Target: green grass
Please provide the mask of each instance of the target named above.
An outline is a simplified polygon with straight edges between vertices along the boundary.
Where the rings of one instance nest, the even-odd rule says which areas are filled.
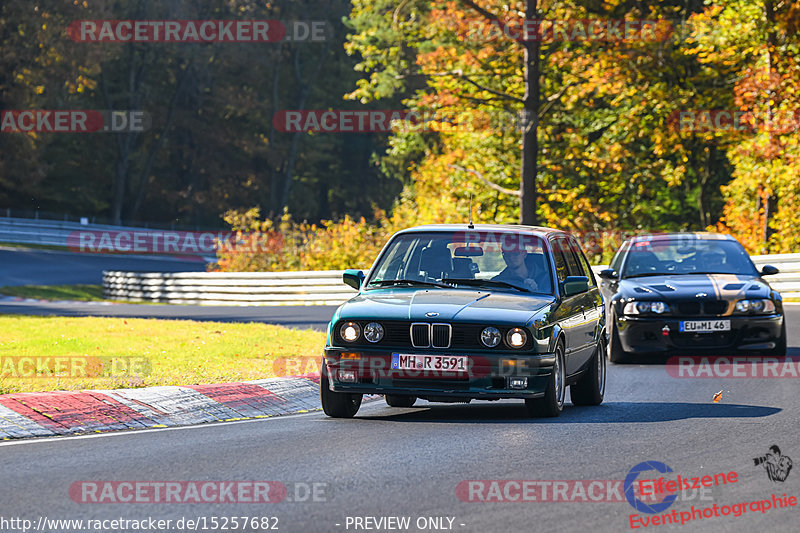
[[[12,243],[0,242],[0,248],[25,249],[45,250],[58,251],[66,251],[70,249],[66,246],[52,245],[20,243]]]
[[[104,300],[102,293],[102,285],[92,285],[79,284],[75,285],[61,285],[43,286],[33,285],[0,287],[0,294],[8,296],[37,299],[54,300],[97,301]]]
[[[250,380],[317,371],[325,340],[325,333],[309,330],[299,330],[258,323],[225,323],[176,320],[104,318],[90,317],[38,317],[8,315],[0,317],[0,393],[60,390],[106,389],[163,385],[185,385]],[[52,367],[56,357],[68,357],[77,371],[73,378],[66,372],[56,373]],[[140,367],[131,372],[121,371],[119,366],[111,372],[112,358],[116,358],[114,363],[136,361]],[[31,376],[33,361],[38,358],[41,365],[50,365]]]

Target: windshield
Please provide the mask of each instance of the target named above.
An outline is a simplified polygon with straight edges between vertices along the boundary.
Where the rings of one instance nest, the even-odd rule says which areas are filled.
[[[542,240],[538,237],[526,234],[469,231],[465,232],[426,232],[402,234],[394,238],[380,257],[367,284],[368,289],[398,285],[442,286],[464,288],[478,287],[509,291],[553,294],[553,285],[549,263],[546,257]]]
[[[661,275],[684,274],[730,274],[757,275],[757,272],[747,253],[738,242],[726,240],[713,240],[682,236],[668,239],[661,238],[636,242],[632,244],[626,258],[622,274],[623,278]]]

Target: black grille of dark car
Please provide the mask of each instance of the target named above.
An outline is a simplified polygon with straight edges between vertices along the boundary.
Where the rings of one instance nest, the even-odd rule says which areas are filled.
[[[701,305],[699,301],[692,301],[690,302],[679,302],[677,307],[679,314],[684,315],[701,315]]]
[[[728,306],[728,302],[724,300],[711,300],[703,302],[703,308],[704,314],[709,315],[720,315],[724,314],[727,310]]]
[[[462,348],[484,347],[480,341],[480,332],[487,326],[479,325],[463,324],[454,326],[451,343],[451,347]]]
[[[412,323],[407,321],[387,321],[377,320],[384,328],[384,336],[382,340],[376,343],[367,342],[362,334],[356,342],[352,343],[345,342],[341,336],[340,329],[343,322],[337,323],[333,331],[333,341],[338,346],[364,346],[394,348],[410,348],[415,346],[426,347],[431,345],[428,341],[429,331],[433,330],[432,347],[439,349],[447,348],[454,351],[465,350],[490,350],[480,342],[480,334],[484,328],[493,324],[453,324],[435,323],[431,329],[429,323],[414,323],[415,328],[411,328]],[[533,341],[529,333],[527,342],[519,351],[531,350]],[[506,326],[494,326],[499,329],[503,339],[510,328]],[[373,320],[356,320],[363,330],[364,326]],[[502,340],[500,345],[494,349],[507,350],[509,349]],[[415,331],[417,336],[412,345],[411,332]],[[445,334],[449,337],[449,347]]]
[[[731,330],[726,332],[703,333],[691,334],[684,333],[677,335],[673,335],[672,340],[675,346],[682,348],[720,348],[730,346],[735,340],[736,333]]]
[[[448,324],[432,324],[432,346],[435,348],[448,348],[451,343],[451,326]]]
[[[684,301],[678,302],[676,307],[679,315],[701,316],[706,315],[713,316],[722,315],[727,311],[729,303],[725,300],[706,300],[702,301]]]
[[[410,379],[396,378],[392,380],[393,386],[400,387],[404,387],[422,389],[434,389],[457,390],[465,390],[469,389],[468,376],[460,379],[449,379],[445,380],[427,379]]]
[[[412,346],[417,347],[427,347],[430,345],[429,334],[429,325],[422,323],[411,324],[411,336]]]

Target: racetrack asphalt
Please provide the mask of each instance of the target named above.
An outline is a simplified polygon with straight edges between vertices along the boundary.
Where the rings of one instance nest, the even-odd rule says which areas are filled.
[[[130,304],[97,302],[14,301],[10,299],[0,300],[0,314],[12,314],[46,316],[93,316],[131,318],[151,318],[230,322],[260,322],[302,329],[310,328],[319,331],[324,331],[336,308],[332,306],[261,306],[255,307],[223,306],[169,305]]]
[[[205,271],[205,262],[200,258],[182,258],[100,254],[88,254],[59,251],[19,248],[4,246],[0,248],[0,286],[37,285],[102,284],[102,270],[142,271],[163,272]]]
[[[230,517],[278,517],[279,531],[300,532],[354,531],[354,517],[409,516],[413,527],[399,531],[433,531],[415,527],[418,517],[453,517],[452,530],[477,533],[515,531],[612,532],[631,530],[630,516],[636,512],[627,502],[470,502],[461,500],[455,489],[464,480],[623,480],[632,467],[645,460],[661,461],[686,478],[736,471],[737,481],[701,494],[686,494],[665,512],[744,503],[783,495],[800,497],[800,471],[792,470],[784,482],[770,481],[763,466],[756,466],[753,459],[765,455],[771,445],[778,445],[785,456],[800,459],[800,402],[797,379],[712,378],[692,379],[671,377],[661,364],[609,365],[606,401],[599,407],[568,407],[558,419],[528,419],[521,401],[477,402],[466,406],[422,403],[410,409],[389,408],[381,401],[366,403],[354,420],[338,420],[316,413],[263,420],[168,429],[134,431],[95,436],[42,439],[0,444],[3,461],[3,483],[0,492],[0,516],[28,518],[124,519],[162,519]],[[277,481],[288,487],[288,497],[280,503],[81,503],[70,498],[69,487],[78,481]],[[652,526],[646,530],[718,531],[797,531],[798,506],[696,520],[683,526]],[[790,355],[800,356],[800,309],[795,304],[788,312]],[[303,497],[314,482],[319,484],[318,502]],[[712,395],[722,389],[722,401],[713,404]],[[371,528],[357,531],[389,531]]]

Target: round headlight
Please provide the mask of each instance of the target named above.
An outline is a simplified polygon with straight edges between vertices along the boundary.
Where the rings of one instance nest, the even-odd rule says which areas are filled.
[[[493,327],[488,327],[483,329],[481,333],[481,342],[488,347],[492,348],[498,345],[500,341],[501,337],[501,333],[497,328]]]
[[[369,322],[364,328],[364,336],[366,340],[372,343],[376,343],[382,340],[384,336],[384,329],[382,325],[376,322]]]
[[[345,341],[349,342],[353,342],[357,340],[360,334],[361,327],[357,323],[353,322],[347,322],[340,327],[340,332],[341,336]]]
[[[660,302],[653,302],[651,305],[651,311],[658,314],[662,314],[668,311],[669,309],[667,305],[663,302],[658,301]]]
[[[763,312],[765,307],[765,301],[763,300],[751,300],[750,306],[752,310],[753,311],[757,313]]]
[[[735,310],[738,312],[744,313],[749,312],[750,308],[750,300],[741,300],[737,302],[735,306]]]
[[[506,341],[511,347],[518,348],[524,346],[527,340],[527,335],[524,329],[518,328],[510,329],[506,335]]]
[[[647,313],[651,310],[651,303],[649,302],[637,302],[635,305],[636,309],[640,314]]]

